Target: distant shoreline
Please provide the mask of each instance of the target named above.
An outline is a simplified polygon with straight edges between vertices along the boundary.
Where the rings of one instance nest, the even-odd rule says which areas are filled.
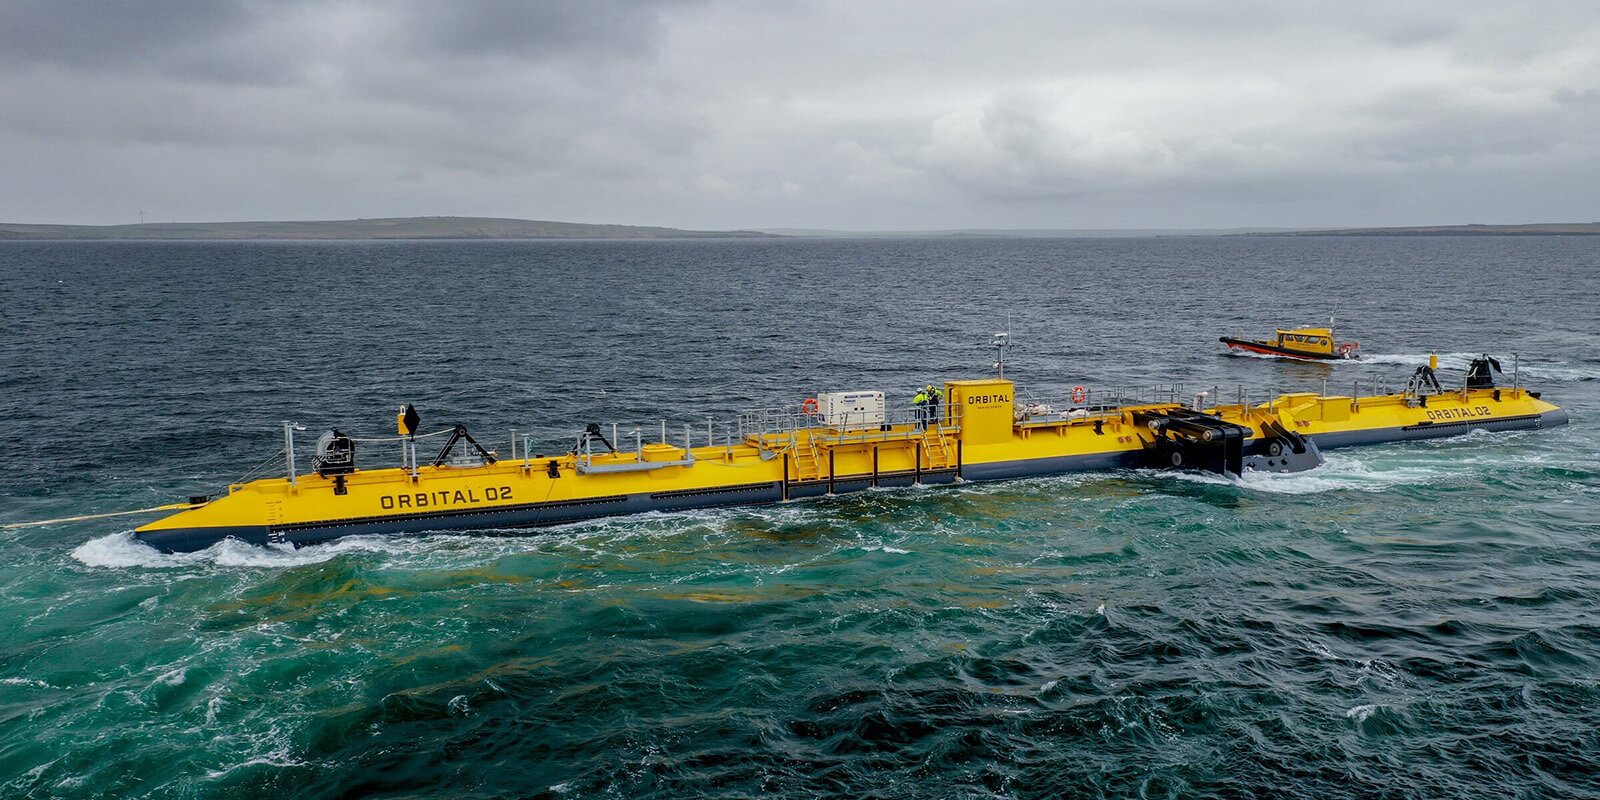
[[[312,221],[205,223],[154,223],[100,226],[21,224],[0,223],[0,240],[377,240],[456,239],[487,240],[526,239],[586,239],[777,238],[772,234],[755,231],[698,231],[659,227],[590,224],[491,218],[455,217],[400,218]]]
[[[1429,226],[1382,228],[1356,228],[1273,232],[1269,235],[1310,236],[1465,236],[1488,235],[1600,235],[1600,222],[1594,223],[1549,223],[1510,225],[1474,224],[1447,226]]]
[[[1054,238],[1170,236],[1372,236],[1600,235],[1600,223],[1552,223],[1505,225],[1480,224],[1375,228],[1287,229],[1139,229],[1119,230],[967,229],[904,231],[849,231],[792,229],[709,231],[656,227],[468,217],[414,217],[400,218],[312,221],[197,223],[156,223],[98,226],[0,223],[0,241],[89,240],[360,240],[673,239],[845,238],[850,237],[951,237]]]

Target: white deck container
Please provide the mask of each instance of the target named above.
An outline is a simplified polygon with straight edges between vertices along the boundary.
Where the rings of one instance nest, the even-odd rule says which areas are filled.
[[[876,391],[820,393],[817,397],[819,418],[825,426],[839,430],[859,430],[878,429],[885,421],[885,408],[884,393]]]

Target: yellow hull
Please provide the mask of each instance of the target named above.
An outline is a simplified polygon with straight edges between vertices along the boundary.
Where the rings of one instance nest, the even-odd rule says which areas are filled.
[[[165,551],[199,550],[230,536],[258,543],[310,544],[353,534],[531,527],[625,513],[772,502],[886,486],[997,479],[1087,470],[1171,465],[1172,440],[1153,428],[1150,419],[1187,412],[1172,403],[1084,411],[1068,417],[1014,419],[1011,381],[980,380],[947,382],[948,416],[925,427],[902,424],[855,431],[816,427],[745,437],[743,441],[687,448],[656,444],[631,453],[522,458],[478,466],[363,469],[341,476],[306,475],[231,485],[224,496],[137,529],[136,536]],[[1293,442],[1295,433],[1322,448],[1453,435],[1475,428],[1502,430],[1547,427],[1566,423],[1566,412],[1523,389],[1472,389],[1425,396],[1392,395],[1358,398],[1289,393],[1262,405],[1206,408],[1203,417],[1239,426],[1244,451],[1275,465],[1272,442]]]

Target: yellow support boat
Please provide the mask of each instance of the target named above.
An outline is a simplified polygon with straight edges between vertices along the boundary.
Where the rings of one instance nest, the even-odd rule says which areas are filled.
[[[1218,340],[1228,345],[1231,351],[1308,360],[1337,360],[1358,358],[1359,342],[1336,343],[1332,326],[1324,328],[1316,327],[1307,328],[1277,329],[1274,340],[1258,340],[1223,336]]]
[[[1482,358],[1459,389],[1444,389],[1426,366],[1399,392],[1340,395],[1290,393],[1252,401],[1241,390],[1237,403],[1219,404],[1212,391],[1187,398],[1170,389],[1164,397],[1117,391],[1098,399],[1081,387],[1073,391],[1074,406],[1064,411],[1017,402],[1014,384],[1002,377],[943,382],[943,398],[904,413],[887,410],[880,391],[821,394],[792,411],[751,413],[728,423],[649,432],[589,426],[567,452],[549,456],[531,452],[526,438],[506,459],[480,446],[460,425],[431,462],[418,463],[415,412],[400,419],[401,467],[357,468],[356,441],[333,430],[321,436],[309,472],[295,471],[294,425],[285,424],[286,476],[236,483],[215,499],[196,497],[189,508],[137,529],[136,537],[163,551],[195,551],[231,537],[258,544],[306,545],[358,534],[395,534],[442,530],[528,528],[629,513],[777,502],[881,487],[991,480],[1079,471],[1134,468],[1199,469],[1235,476],[1249,470],[1287,472],[1314,468],[1327,448],[1458,435],[1473,430],[1502,431],[1565,425],[1566,412],[1517,384],[1497,388]]]

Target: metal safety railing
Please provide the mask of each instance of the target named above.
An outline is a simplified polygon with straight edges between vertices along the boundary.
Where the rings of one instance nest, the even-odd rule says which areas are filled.
[[[1030,397],[1028,402],[1018,404],[1016,419],[1019,424],[1057,419],[1081,419],[1117,415],[1124,407],[1163,404],[1184,405],[1197,410],[1213,409],[1224,406],[1263,407],[1274,410],[1279,399],[1287,394],[1310,391],[1279,386],[1249,387],[1244,384],[1227,385],[1217,384],[1200,387],[1181,384],[1081,387],[1074,391],[1069,403],[1057,403]],[[1413,379],[1396,388],[1388,376],[1376,376],[1368,379],[1354,379],[1348,385],[1351,401],[1358,404],[1364,398],[1395,396],[1414,398],[1420,395],[1465,391],[1467,387],[1464,375],[1459,388],[1435,389]],[[1345,385],[1324,378],[1321,384],[1320,396],[1343,389]],[[1518,383],[1514,373],[1513,388]]]
[[[740,414],[739,421],[742,440],[767,450],[780,450],[798,441],[803,431],[810,441],[833,443],[907,440],[921,437],[930,431],[952,435],[960,430],[965,411],[963,404],[945,404],[932,409],[919,408],[886,410],[881,413],[862,414],[848,413],[829,419],[818,413],[798,412],[786,409],[765,409]]]
[[[307,431],[306,426],[290,421],[283,421],[282,425],[284,440],[283,448],[274,456],[233,483],[242,484],[280,464],[284,466],[287,483],[296,485],[302,472],[298,469],[300,453],[296,441],[296,432]],[[453,432],[454,427],[430,433],[408,436],[404,435],[388,437],[345,437],[355,444],[380,444],[399,443],[401,468],[416,476],[418,458],[416,454],[416,441],[449,435]],[[309,466],[314,472],[317,468],[317,454],[313,452]]]
[[[696,423],[684,423],[679,438],[677,427],[664,419],[656,423],[626,425],[614,422],[606,426],[592,426],[580,435],[572,450],[578,472],[616,472],[692,464],[695,460],[693,449],[698,446],[716,446],[719,432],[723,444],[729,451],[734,445],[734,425],[707,418],[703,429]],[[682,457],[665,459],[658,453],[647,454],[647,448],[681,448]],[[532,436],[525,436],[522,445],[524,467],[532,466]],[[701,433],[705,438],[697,444]]]
[[[1064,420],[1104,418],[1119,415],[1124,407],[1167,403],[1172,404],[1186,402],[1182,384],[1162,384],[1160,385],[1116,386],[1093,388],[1080,386],[1073,388],[1069,402],[1057,403],[1030,396],[1026,402],[1018,402],[1013,419],[1018,425]]]

